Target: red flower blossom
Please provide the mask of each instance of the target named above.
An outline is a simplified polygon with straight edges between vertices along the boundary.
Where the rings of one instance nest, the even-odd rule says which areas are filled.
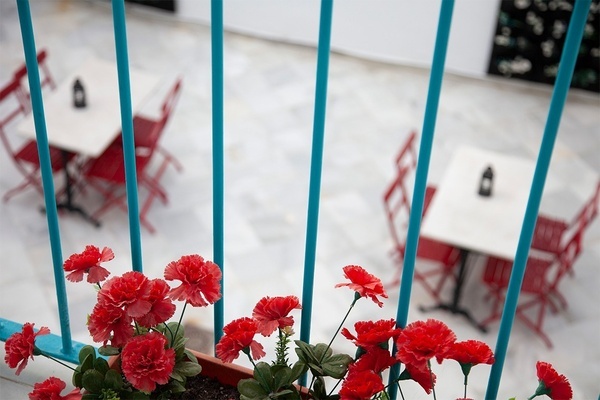
[[[145,299],[151,304],[151,307],[147,314],[134,319],[142,326],[150,328],[166,321],[175,314],[176,307],[167,296],[170,289],[169,285],[163,279],[154,279],[148,281],[148,294]]]
[[[388,297],[385,291],[382,283],[380,279],[370,274],[360,266],[354,265],[349,265],[343,268],[345,277],[351,281],[350,283],[341,283],[334,286],[337,287],[347,286],[356,292],[361,297],[369,297],[382,308],[383,304],[377,296],[384,298]]]
[[[151,303],[146,299],[149,291],[149,280],[143,273],[135,271],[130,271],[119,277],[114,277],[108,280],[98,293],[98,303],[105,304],[124,309],[128,316],[135,318],[143,316],[150,311]]]
[[[51,377],[40,383],[35,383],[33,391],[28,394],[30,400],[80,400],[82,396],[79,388],[76,388],[65,396],[61,396],[61,392],[65,389],[66,383],[60,379],[55,377]]]
[[[384,385],[380,376],[372,371],[361,371],[354,374],[348,374],[347,378],[345,379],[339,392],[340,400],[367,400],[377,393],[381,392],[384,388]]]
[[[478,364],[493,364],[495,360],[491,348],[486,343],[476,340],[467,340],[460,342],[455,342],[450,348],[446,358],[455,360],[460,363],[464,374],[468,375],[471,367]]]
[[[64,263],[64,270],[71,273],[66,276],[66,279],[73,282],[79,282],[83,280],[84,273],[88,273],[87,280],[90,283],[99,283],[108,277],[109,271],[102,267],[100,263],[112,260],[114,257],[114,253],[110,248],[106,247],[100,252],[99,248],[89,244],[82,253],[71,255]]]
[[[395,329],[396,324],[394,319],[389,320],[367,321],[360,321],[354,324],[357,335],[355,336],[346,328],[342,329],[341,334],[351,341],[357,346],[365,349],[385,343],[387,344],[390,338],[395,337],[401,332],[401,329]]]
[[[119,347],[123,346],[134,334],[134,329],[132,325],[132,318],[127,315],[122,309],[111,305],[100,304],[96,304],[88,321],[88,329],[92,337],[95,342],[103,342],[104,346],[110,339],[112,346]]]
[[[439,320],[429,319],[426,321],[417,321],[410,324],[400,332],[396,341],[397,349],[396,358],[405,364],[409,364],[420,365],[434,357],[440,362],[446,357],[447,353],[457,338],[452,330],[445,324]]]
[[[157,384],[163,385],[168,383],[175,364],[175,351],[170,348],[166,348],[167,344],[167,339],[161,334],[157,332],[151,332],[144,335],[137,336],[130,340],[124,347],[121,354],[121,362],[122,370],[126,378],[135,388],[144,392],[149,393],[155,390]]]
[[[42,327],[38,332],[34,333],[34,323],[25,323],[22,328],[22,332],[17,332],[11,335],[5,342],[5,363],[11,368],[17,368],[16,375],[19,375],[26,366],[30,357],[33,360],[34,353],[36,352],[35,343],[35,339],[37,336],[49,334],[50,330],[46,327]]]
[[[401,380],[411,379],[420,385],[424,389],[427,394],[430,394],[432,391],[436,381],[436,375],[430,371],[426,363],[417,365],[411,364],[406,364],[404,372],[401,374],[400,379]]]
[[[282,329],[289,326],[293,326],[294,322],[293,317],[287,315],[294,309],[301,309],[300,301],[296,296],[276,297],[267,297],[261,299],[256,305],[253,310],[252,315],[257,324],[257,331],[264,336],[269,336],[278,328]]]
[[[263,349],[263,346],[254,340],[254,337],[257,332],[257,327],[256,323],[252,318],[244,317],[232,321],[223,328],[225,334],[220,340],[215,349],[217,357],[223,361],[230,363],[238,357],[240,351],[249,352],[254,360],[258,360],[266,355]]]
[[[552,366],[552,365],[546,362],[539,361],[536,363],[537,375],[539,381],[539,385],[536,391],[535,396],[544,394],[555,400],[571,400],[573,395],[571,386],[567,378],[563,375],[558,373]]]
[[[395,358],[391,356],[390,352],[379,347],[371,347],[368,351],[360,356],[354,363],[350,364],[348,368],[349,374],[357,372],[369,370],[379,374],[396,363]]]
[[[182,300],[187,301],[190,305],[198,307],[213,304],[221,298],[221,287],[220,282],[222,275],[221,271],[217,265],[210,261],[205,261],[204,258],[198,255],[189,255],[183,256],[177,261],[169,263],[165,269],[164,276],[166,280],[179,280],[183,283],[176,288],[171,289],[169,296],[174,300]]]

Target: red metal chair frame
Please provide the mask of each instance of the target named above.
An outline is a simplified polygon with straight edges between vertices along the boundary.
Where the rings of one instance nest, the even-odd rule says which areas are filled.
[[[37,55],[37,60],[40,72],[40,87],[43,88],[47,86],[52,90],[56,89],[56,84],[54,79],[47,64],[47,49],[41,49]],[[27,77],[27,68],[24,63],[14,74],[14,79],[22,83],[23,79]],[[25,91],[27,97],[27,101],[29,101],[29,93]]]
[[[24,177],[23,181],[15,187],[7,191],[3,196],[3,201],[6,202],[15,195],[21,192],[31,186],[43,196],[43,188],[39,172],[40,164],[38,155],[37,144],[35,140],[28,140],[24,144],[17,148],[12,144],[7,132],[6,128],[14,119],[20,115],[25,115],[30,111],[29,98],[25,92],[19,80],[14,79],[0,90],[0,104],[10,100],[10,96],[14,96],[15,106],[7,115],[0,120],[0,138],[4,146],[12,159],[15,166]],[[50,154],[52,169],[55,172],[62,170],[64,166],[64,158],[63,151],[50,145]],[[76,156],[72,153],[67,153],[67,161]]]

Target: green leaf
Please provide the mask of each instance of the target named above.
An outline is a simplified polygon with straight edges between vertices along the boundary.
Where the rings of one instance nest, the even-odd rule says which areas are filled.
[[[123,385],[123,380],[121,374],[115,370],[109,369],[106,373],[104,377],[104,382],[106,387],[107,387],[114,390],[118,390],[122,389]]]
[[[175,380],[170,383],[171,392],[174,393],[182,393],[186,391],[186,389],[184,385],[184,382],[182,382]]]
[[[273,377],[273,382],[272,391],[276,392],[281,388],[292,384],[291,378],[292,374],[292,370],[288,367],[284,366],[280,366],[281,368],[274,372]]]
[[[292,368],[291,381],[293,382],[300,378],[301,375],[307,372],[308,368],[308,367],[305,363],[301,361],[297,361],[293,366]]]
[[[92,363],[95,358],[96,351],[94,347],[89,345],[84,345],[81,349],[79,353],[79,363],[82,364],[87,357],[90,356],[92,357]]]
[[[81,367],[81,371],[84,373],[89,370],[94,368],[93,367],[95,358],[95,354],[87,354],[83,360],[80,365]]]
[[[150,399],[150,395],[142,392],[134,392],[132,397],[130,398],[133,400],[148,400]]]
[[[184,353],[187,357],[190,362],[194,362],[194,363],[198,364],[198,362],[197,358],[192,352],[185,348]]]
[[[100,358],[100,357],[95,359],[94,364],[94,369],[104,375],[110,369],[107,361],[103,358]]]
[[[189,377],[195,376],[199,374],[200,373],[202,368],[199,364],[191,362],[182,362],[175,365],[175,371],[184,376]]]
[[[325,375],[329,376],[335,379],[341,379],[345,376],[348,366],[354,359],[348,355],[344,354],[337,354],[326,358],[322,365],[323,370]]]
[[[101,373],[93,369],[89,369],[83,373],[82,382],[84,389],[90,392],[95,393],[100,392],[103,386],[104,377]]]
[[[76,369],[77,370],[73,373],[72,382],[75,387],[81,388],[83,387],[82,382],[82,377],[83,375],[80,370],[80,369],[79,365]]]
[[[317,343],[319,344],[315,345],[313,351],[316,358],[319,361],[331,356],[332,352],[332,349],[327,345],[323,343]]]
[[[115,347],[108,345],[104,346],[103,346],[98,349],[99,354],[100,354],[104,356],[109,356],[118,355],[119,353],[119,349]]]
[[[313,389],[313,393],[316,400],[326,399],[327,395],[326,392],[325,382],[323,378],[324,377],[317,377],[314,384]]]
[[[253,375],[255,380],[259,382],[267,392],[271,391],[273,386],[273,379],[270,368],[269,364],[264,362],[260,362],[256,364]]]
[[[249,379],[243,379],[239,381],[237,387],[240,394],[240,399],[255,400],[269,400],[269,392],[263,388],[261,384],[256,380],[251,378]]]
[[[89,393],[87,393],[82,395],[81,400],[96,400],[100,399],[100,395]]]

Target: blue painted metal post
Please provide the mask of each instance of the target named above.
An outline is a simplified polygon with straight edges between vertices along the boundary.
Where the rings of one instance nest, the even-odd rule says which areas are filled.
[[[125,17],[124,0],[112,0],[112,5],[115,41],[121,113],[122,138],[123,144],[128,212],[133,270],[143,272],[143,267],[139,213],[139,206],[133,130],[133,121],[127,43]]]
[[[496,360],[491,369],[485,398],[489,400],[496,399],[501,376],[520,291],[538,212],[552,154],[564,106],[570,85],[588,13],[590,8],[591,0],[576,0],[568,31],[549,109],[547,121],[533,178],[530,192],[507,293],[499,330],[495,353]]]
[[[71,335],[64,275],[61,243],[53,181],[47,133],[40,81],[32,19],[28,0],[17,0],[17,5],[29,82],[31,94],[32,109],[36,133],[37,147],[40,163],[50,241],[58,306],[59,318],[61,327],[62,349],[57,356],[66,360],[76,359],[77,355],[74,352]],[[55,347],[59,347],[57,342]]]
[[[410,217],[409,222],[399,298],[396,320],[399,327],[405,327],[407,323],[418,241],[427,179],[440,96],[454,4],[454,0],[443,0],[441,6],[429,84],[427,100],[417,166]],[[391,400],[397,399],[397,387],[393,382],[399,377],[399,366],[395,365],[390,372],[389,381],[390,385],[388,390]]]
[[[221,280],[222,296],[220,300],[215,303],[214,314],[214,340],[215,346],[223,335],[222,329],[224,325],[224,301],[225,297],[224,278],[224,160],[224,113],[223,104],[224,100],[223,91],[224,82],[223,71],[223,0],[211,0],[211,38],[212,60],[212,118],[213,130],[212,134],[213,174],[213,243],[214,261],[221,269],[223,275]]]
[[[317,236],[322,167],[324,134],[325,124],[330,47],[333,6],[333,0],[322,0],[321,4],[317,62],[315,99],[311,164],[305,253],[300,340],[309,343],[310,335],[314,281],[315,259]],[[301,384],[306,385],[306,374],[301,378]]]

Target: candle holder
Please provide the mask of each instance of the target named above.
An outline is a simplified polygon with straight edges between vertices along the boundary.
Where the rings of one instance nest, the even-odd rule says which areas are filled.
[[[493,181],[493,177],[494,175],[491,166],[488,166],[484,171],[481,178],[478,194],[484,197],[490,197],[492,193]]]

